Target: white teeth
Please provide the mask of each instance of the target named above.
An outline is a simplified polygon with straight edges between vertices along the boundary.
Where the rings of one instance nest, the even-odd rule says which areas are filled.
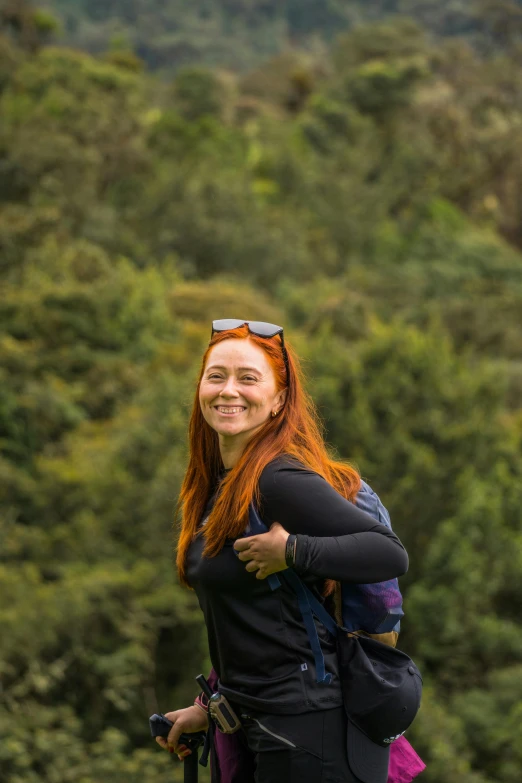
[[[241,412],[246,409],[242,407],[233,408],[229,407],[219,407],[218,405],[217,410],[223,413],[228,413],[232,414],[233,413],[237,413]]]

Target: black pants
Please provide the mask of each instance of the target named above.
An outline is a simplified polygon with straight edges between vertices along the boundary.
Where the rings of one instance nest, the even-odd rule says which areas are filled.
[[[242,741],[248,748],[251,764],[250,775],[243,783],[361,783],[350,771],[347,758],[347,738],[346,717],[343,707],[294,715],[270,715],[246,710],[234,704],[243,724]]]

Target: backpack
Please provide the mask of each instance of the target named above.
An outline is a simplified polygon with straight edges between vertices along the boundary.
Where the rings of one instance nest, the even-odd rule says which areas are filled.
[[[402,607],[402,599],[397,578],[384,582],[372,584],[357,584],[338,582],[334,596],[336,620],[339,625],[354,633],[362,633],[388,645],[395,647],[400,629],[400,620],[404,615]],[[314,615],[325,625],[329,616],[322,604],[317,600],[291,568],[279,574],[273,574],[266,578],[271,589],[276,591],[281,585],[280,576],[288,583],[296,594],[309,640],[314,656],[317,681],[328,684],[331,676],[325,672],[324,660],[314,619]],[[389,514],[377,495],[364,480],[356,497],[355,505],[372,516],[382,524],[391,527]],[[268,532],[268,528],[262,520],[254,505],[249,506],[249,524],[245,533],[246,537]]]
[[[336,616],[338,623],[351,631],[363,631],[379,641],[395,646],[400,632],[400,620],[404,615],[401,596],[397,578],[383,582],[363,585],[338,582],[335,594]],[[381,523],[391,528],[390,516],[377,494],[364,480],[356,498],[355,505],[372,516]]]

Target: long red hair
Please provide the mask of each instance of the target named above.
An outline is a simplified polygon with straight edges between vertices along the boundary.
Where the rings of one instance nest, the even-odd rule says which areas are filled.
[[[288,384],[280,337],[262,338],[250,333],[247,326],[242,327],[214,334],[203,357],[189,427],[189,461],[181,489],[177,510],[182,512],[181,528],[177,550],[177,567],[181,583],[189,587],[185,573],[187,551],[195,536],[211,492],[215,489],[224,466],[221,459],[217,434],[204,419],[199,402],[199,388],[209,353],[214,345],[228,339],[249,339],[264,351],[274,372],[278,391],[287,388],[286,400],[277,417],[268,419],[264,426],[251,438],[239,460],[222,481],[219,494],[206,523],[204,555],[210,558],[218,554],[227,539],[234,539],[241,536],[247,524],[249,504],[253,501],[259,505],[258,481],[265,466],[280,454],[292,455],[308,468],[318,473],[346,498],[353,501],[361,485],[360,475],[350,464],[330,458],[323,437],[323,428],[313,401],[304,388],[303,375],[298,358],[286,341],[289,374]]]

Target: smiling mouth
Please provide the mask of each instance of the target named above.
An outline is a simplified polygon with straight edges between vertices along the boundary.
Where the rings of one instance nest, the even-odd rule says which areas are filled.
[[[236,406],[215,406],[215,409],[220,413],[224,415],[230,416],[238,414],[246,410],[246,407]]]

